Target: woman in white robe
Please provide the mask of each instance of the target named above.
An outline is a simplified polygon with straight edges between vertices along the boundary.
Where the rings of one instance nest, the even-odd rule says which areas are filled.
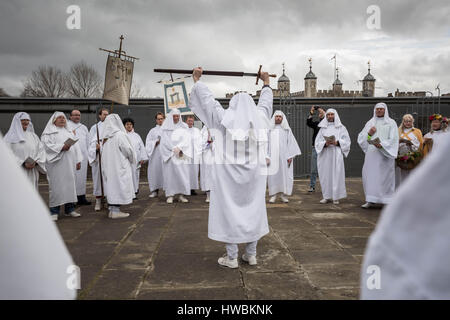
[[[389,117],[388,108],[385,103],[379,103],[375,105],[372,119],[368,121],[363,129],[358,136],[358,143],[365,154],[365,158],[362,173],[363,185],[365,194],[366,202],[362,207],[365,208],[370,208],[373,203],[385,204],[389,203],[395,191],[395,159],[397,158],[399,141],[398,128],[396,122]],[[381,141],[378,145],[371,144],[368,140],[376,140],[377,138]],[[382,109],[384,109],[384,115],[382,116]],[[378,111],[380,116],[376,115]]]
[[[447,138],[448,140],[448,135],[444,135],[447,131],[446,124],[442,115],[436,114],[430,116],[431,126],[431,131],[424,136],[424,156],[427,156],[431,152],[433,148],[438,147],[441,143],[442,145]]]
[[[212,169],[214,158],[213,154],[214,150],[214,146],[212,138],[209,130],[205,124],[201,131],[201,138],[202,152],[200,168],[200,186],[202,191],[206,192],[207,196],[205,202],[210,203],[210,191],[213,186]]]
[[[157,123],[155,127],[151,129],[147,135],[145,145],[148,157],[148,174],[147,172],[150,193],[149,197],[153,198],[158,196],[158,191],[164,187],[163,164],[161,153],[161,145],[160,145],[162,133],[161,125],[163,124],[165,117],[163,113],[159,112],[155,117]]]
[[[278,193],[281,193],[281,200],[286,203],[290,200],[286,197],[292,195],[293,183],[294,178],[293,173],[294,168],[293,161],[295,156],[301,155],[301,151],[289,125],[285,115],[281,110],[276,110],[271,120],[271,129],[269,133],[269,152],[268,156],[270,161],[269,167],[268,182],[269,196],[271,196],[269,202],[274,204]],[[281,123],[276,125],[276,117],[282,117]]]
[[[33,124],[32,124],[30,116],[24,112],[19,112],[14,115],[10,128],[4,137],[4,141],[8,144],[16,157],[17,164],[25,170],[27,176],[36,189],[38,189],[39,173],[46,174],[45,161],[45,152],[44,147],[38,136],[34,132]]]
[[[267,166],[266,162],[268,133],[273,103],[273,93],[268,84],[269,80],[267,73],[263,73],[265,85],[262,90],[257,107],[250,94],[242,93],[234,95],[229,104],[229,108],[225,110],[214,97],[206,85],[199,80],[201,69],[197,67],[194,71],[194,85],[191,92],[189,104],[191,109],[196,115],[209,129],[213,137],[215,148],[214,153],[213,180],[209,210],[208,235],[210,239],[226,243],[227,254],[217,260],[220,265],[237,269],[238,243],[246,243],[246,253],[242,256],[243,260],[252,265],[256,264],[256,248],[258,240],[269,232],[265,198],[267,179]]]
[[[67,139],[77,140],[73,133],[68,129],[66,116],[61,112],[55,112],[48,122],[41,136],[41,140],[44,145],[46,153],[46,162],[47,176],[49,183],[49,204],[52,217],[55,221],[57,220],[61,205],[65,205],[65,214],[72,217],[80,217],[80,214],[75,211],[74,203],[77,202],[75,170],[79,170],[81,166],[82,156],[78,143],[71,145],[66,144]]]
[[[347,197],[345,181],[345,169],[344,160],[348,155],[350,150],[351,142],[347,129],[341,122],[340,118],[336,110],[331,108],[326,111],[325,118],[319,124],[320,129],[316,137],[315,143],[315,147],[318,156],[317,161],[319,177],[323,198],[320,202],[325,204],[329,200],[333,200],[334,204],[339,204],[339,200]],[[328,144],[326,138],[334,137],[334,143],[330,139]],[[330,115],[334,113],[334,120],[330,121],[333,117]]]
[[[143,142],[141,136],[134,131],[134,120],[130,118],[126,118],[122,120],[126,130],[135,151],[136,155],[136,163],[132,165],[132,169],[133,183],[136,196],[139,192],[140,171],[143,164],[148,160],[148,156]]]
[[[102,170],[104,182],[104,189],[109,207],[109,218],[115,219],[120,218],[126,218],[130,214],[120,211],[120,206],[132,203],[135,194],[131,167],[136,163],[136,154],[132,144],[131,140],[127,134],[120,117],[116,114],[111,114],[106,117],[103,125],[101,138],[103,146],[102,155]]]
[[[163,163],[164,189],[167,199],[167,203],[173,203],[174,198],[178,193],[180,202],[189,202],[183,195],[190,195],[190,184],[189,165],[192,158],[192,148],[190,139],[190,135],[187,130],[188,126],[182,121],[179,109],[173,109],[168,115],[162,126],[161,148],[161,152]],[[175,124],[174,120],[174,115],[179,119]]]
[[[402,119],[402,124],[399,128],[399,142],[398,159],[410,152],[421,152],[422,150],[423,139],[421,130],[413,127],[414,121],[414,117],[410,114],[405,114]],[[412,170],[406,170],[396,166],[395,173],[396,181],[395,187],[397,190],[401,183],[405,180]]]

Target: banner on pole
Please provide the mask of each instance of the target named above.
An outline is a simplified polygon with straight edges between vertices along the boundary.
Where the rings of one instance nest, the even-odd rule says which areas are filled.
[[[133,72],[134,65],[133,61],[120,59],[121,58],[109,55],[107,60],[105,76],[105,85],[104,90],[103,99],[109,100],[120,104],[127,105],[129,104],[129,99],[130,95]]]

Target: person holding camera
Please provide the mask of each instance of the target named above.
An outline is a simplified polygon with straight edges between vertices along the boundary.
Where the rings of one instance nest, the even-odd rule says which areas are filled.
[[[315,140],[318,133],[320,129],[319,124],[324,117],[325,117],[325,113],[324,109],[318,106],[312,106],[310,113],[307,119],[307,126],[313,129],[314,131],[312,139],[312,147],[311,166],[310,183],[310,187],[309,192],[314,192],[317,178],[318,174],[317,165],[317,153],[315,149]],[[318,112],[319,120],[317,121],[313,120],[313,116],[316,111]]]

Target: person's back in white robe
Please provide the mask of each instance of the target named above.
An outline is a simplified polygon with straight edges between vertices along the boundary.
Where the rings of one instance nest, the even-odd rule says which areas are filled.
[[[347,157],[350,150],[351,141],[346,127],[342,125],[337,111],[333,109],[328,109],[325,114],[334,113],[335,117],[333,122],[328,122],[326,115],[319,125],[320,129],[316,137],[315,144],[315,148],[318,156],[317,159],[318,171],[323,198],[327,200],[339,200],[347,197],[345,181],[345,172],[344,157]],[[339,142],[339,146],[331,145],[325,147],[326,142],[325,137],[330,137],[335,136],[335,140]]]
[[[23,167],[24,170],[27,176],[36,189],[38,189],[39,173],[46,174],[45,161],[46,160],[44,147],[38,136],[34,132],[33,126],[30,118],[28,114],[23,112],[20,112],[15,114],[9,130],[3,139],[9,146],[13,152],[16,158],[18,166]],[[31,169],[24,168],[24,163],[29,157],[35,161],[35,167]],[[30,120],[27,130],[24,132],[21,124],[21,119],[25,119]]]
[[[124,205],[132,203],[135,194],[131,167],[136,161],[136,156],[135,151],[122,123],[118,114],[110,114],[105,119],[101,138],[107,140],[103,143],[102,162],[102,169],[104,184],[105,195],[109,205]]]
[[[139,189],[139,185],[141,165],[141,161],[146,161],[148,160],[148,156],[143,142],[139,134],[133,131],[127,133],[131,141],[136,154],[137,160],[136,158],[136,163],[132,165],[132,172],[133,182],[135,193],[137,193]]]
[[[146,138],[146,143],[145,145],[149,160],[148,163],[148,180],[150,192],[153,192],[158,189],[162,189],[164,185],[163,166],[162,158],[161,153],[161,141],[162,131],[160,125],[156,125],[155,127],[150,130]]]
[[[190,133],[191,145],[191,152],[193,156],[191,160],[189,165],[190,185],[190,190],[195,190],[199,189],[199,181],[200,159],[202,151],[201,141],[202,137],[199,129],[195,127],[186,129]]]
[[[77,139],[67,127],[57,128],[53,123],[56,118],[64,114],[60,112],[55,112],[52,116],[42,134],[41,140],[44,145],[46,153],[46,162],[47,176],[49,183],[49,207],[55,207],[69,203],[77,203],[75,172],[77,163],[82,162],[82,156],[77,142],[66,151],[62,151],[65,142],[69,138],[75,140]]]
[[[87,172],[88,166],[88,156],[89,136],[89,132],[86,126],[81,123],[75,123],[68,119],[68,126],[71,131],[74,131],[74,135],[78,140],[79,147],[82,155],[83,160],[81,162],[81,166],[80,170],[76,170],[75,174],[76,178],[76,184],[77,196],[85,195],[86,193]]]
[[[210,191],[213,186],[213,179],[212,175],[214,156],[213,157],[214,143],[212,142],[208,142],[208,139],[211,139],[207,126],[206,125],[201,129],[202,154],[200,168],[200,186],[202,191]]]
[[[365,158],[362,173],[363,184],[366,200],[366,202],[374,203],[387,204],[395,193],[395,162],[398,152],[399,137],[397,125],[394,120],[389,117],[387,106],[383,103],[379,103],[374,108],[374,114],[372,119],[368,121],[363,129],[358,136],[358,143],[365,154]],[[374,125],[377,129],[376,133],[371,137],[372,141],[378,137],[381,141],[382,148],[379,149],[368,143],[368,132]],[[375,113],[377,107],[385,107],[385,114],[383,118],[378,118]]]
[[[213,240],[224,242],[229,244],[250,243],[258,240],[269,232],[265,199],[267,176],[267,168],[265,160],[267,155],[267,139],[269,122],[272,112],[273,94],[271,88],[262,88],[257,110],[267,123],[266,132],[260,132],[266,139],[265,143],[258,143],[258,148],[248,146],[252,137],[240,142],[234,139],[242,139],[241,134],[248,131],[237,132],[230,134],[226,134],[228,130],[223,123],[244,121],[253,115],[233,115],[225,120],[225,111],[204,83],[198,80],[192,89],[190,97],[190,108],[209,129],[212,134],[215,145],[215,162],[213,166],[213,186],[211,190],[210,199],[208,229],[208,237]],[[225,149],[227,145],[237,146],[240,150],[239,154],[245,154],[247,159],[258,160],[257,162],[247,162],[237,163],[233,152],[227,153]],[[223,149],[218,146],[218,139],[223,139]],[[218,152],[224,158],[218,162]],[[256,149],[259,154],[253,154]],[[231,105],[229,110],[233,111]]]
[[[282,193],[285,195],[292,195],[293,183],[293,173],[294,167],[293,160],[295,156],[301,155],[301,151],[295,138],[288,124],[285,114],[282,111],[276,110],[272,118],[272,128],[269,133],[269,153],[268,155],[270,160],[268,178],[268,187],[270,196]],[[283,118],[283,122],[280,124],[275,124],[275,116],[280,114]],[[287,159],[292,159],[292,162],[289,164]]]
[[[450,299],[450,208],[448,204],[448,198],[450,186],[450,166],[445,165],[450,157],[450,133],[446,133],[446,140],[432,151],[400,187],[391,202],[384,208],[375,230],[370,237],[364,256],[363,266],[361,272],[361,299],[407,299],[422,300],[427,299],[446,300]]]
[[[102,196],[101,181],[100,171],[99,164],[99,152],[102,152],[103,145],[101,142],[101,138],[103,122],[99,121],[98,123],[93,125],[90,129],[89,134],[88,159],[91,166],[93,185],[93,195],[97,197]],[[100,140],[100,149],[98,153],[96,148],[98,141],[98,137]],[[97,139],[97,127],[98,129],[98,134],[99,134]]]
[[[177,124],[173,124],[173,113],[177,111],[179,115],[179,110],[176,109],[171,111],[162,125],[161,152],[163,163],[164,189],[167,198],[178,194],[185,195],[190,195],[190,183],[189,164],[192,157],[192,149],[190,139],[190,135],[187,130],[188,126],[182,121],[181,116]],[[183,152],[184,156],[181,158],[174,154],[174,148],[178,148]]]

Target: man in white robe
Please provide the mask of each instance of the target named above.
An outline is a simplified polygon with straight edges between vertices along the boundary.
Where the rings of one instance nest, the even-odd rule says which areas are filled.
[[[350,150],[351,140],[346,128],[342,123],[336,110],[331,108],[326,111],[325,118],[319,124],[320,130],[316,137],[315,146],[318,156],[317,161],[319,177],[323,198],[320,203],[327,203],[330,199],[335,204],[339,204],[339,200],[347,197],[345,182],[345,174],[344,157],[347,157]]]
[[[401,185],[391,202],[384,209],[375,229],[370,238],[365,252],[360,281],[361,299],[404,300],[450,300],[450,208],[448,201],[450,186],[450,168],[447,164],[450,154],[450,133],[446,133],[446,138],[410,175],[407,181]]]
[[[103,123],[106,117],[110,113],[106,108],[101,108],[98,113],[99,118],[99,122],[95,124],[90,128],[89,135],[89,141],[88,154],[89,164],[91,165],[93,185],[93,193],[96,198],[95,207],[95,211],[101,211],[101,203],[104,196],[104,191],[102,188],[103,179],[100,172],[100,160],[102,149],[101,136]]]
[[[158,112],[155,117],[156,121],[156,126],[149,131],[146,138],[146,143],[145,145],[149,160],[148,161],[148,180],[150,193],[149,197],[154,198],[158,196],[158,191],[164,187],[163,165],[161,153],[161,149],[160,145],[162,133],[161,126],[164,122],[165,116],[162,112]]]
[[[130,138],[127,134],[120,117],[116,114],[112,114],[107,116],[102,127],[102,142],[103,146],[102,161],[102,170],[104,181],[104,186],[105,194],[109,207],[109,213],[108,217],[112,219],[125,218],[130,214],[121,211],[119,207],[132,203],[135,194],[132,173],[132,168],[136,161],[136,154]]]
[[[217,260],[219,265],[237,269],[238,243],[246,243],[246,251],[241,258],[251,265],[257,265],[256,250],[258,240],[269,232],[265,198],[267,179],[267,166],[266,162],[268,133],[273,105],[273,94],[269,84],[269,73],[263,72],[260,77],[264,82],[259,101],[257,106],[249,94],[241,93],[234,95],[230,102],[228,109],[224,109],[214,97],[205,84],[199,81],[202,72],[202,68],[195,68],[193,72],[194,85],[191,92],[189,104],[191,109],[196,115],[210,129],[215,145],[215,161],[213,167],[213,185],[209,209],[208,235],[210,239],[226,243],[227,254]]]
[[[36,189],[38,189],[39,173],[46,174],[45,162],[46,160],[44,147],[38,136],[34,132],[33,124],[32,124],[30,116],[24,112],[19,112],[14,115],[9,131],[5,135],[4,140],[9,146],[15,155],[18,165],[23,168],[27,176]]]
[[[161,144],[161,152],[163,163],[164,189],[167,198],[166,202],[170,204],[173,203],[174,198],[178,193],[180,202],[189,202],[183,195],[190,195],[190,187],[189,164],[192,157],[192,148],[190,140],[190,135],[187,130],[188,126],[182,121],[179,109],[172,109],[161,127],[162,131]]]
[[[74,203],[77,203],[75,169],[78,170],[81,168],[82,155],[78,143],[70,144],[69,139],[73,141],[77,140],[74,134],[68,129],[66,116],[61,112],[55,112],[48,122],[41,136],[41,140],[44,145],[46,153],[46,162],[47,176],[49,184],[49,205],[51,214],[54,221],[58,219],[61,204],[65,206],[65,216],[80,217],[81,215],[75,211]]]
[[[191,152],[193,156],[190,162],[189,168],[190,180],[191,195],[196,195],[195,190],[199,189],[199,181],[200,159],[202,151],[201,140],[201,134],[198,128],[194,127],[194,123],[195,117],[192,115],[188,115],[186,118],[186,123],[188,126],[187,132],[188,131],[190,135],[191,145]]]
[[[281,110],[276,110],[271,120],[271,129],[269,133],[269,165],[268,186],[270,199],[269,200],[270,203],[275,203],[278,194],[280,193],[281,200],[285,203],[289,202],[287,196],[292,195],[293,183],[293,168],[294,170],[293,160],[295,156],[301,155],[301,151],[289,125],[285,115]]]
[[[363,185],[365,194],[366,202],[362,207],[365,208],[370,208],[374,203],[385,204],[389,203],[395,191],[395,162],[398,152],[399,139],[397,123],[389,117],[388,108],[385,103],[377,103],[374,108],[373,117],[368,121],[363,129],[358,136],[358,143],[365,154],[365,158],[362,173]]]
[[[214,146],[212,137],[209,130],[205,124],[201,130],[202,146],[202,151],[200,167],[200,186],[202,191],[206,192],[206,198],[205,202],[208,203],[210,202],[210,191],[213,187],[213,179],[212,175],[214,156],[213,154],[214,150]]]
[[[88,129],[85,125],[81,123],[81,111],[74,109],[76,110],[72,110],[68,124],[69,129],[74,133],[78,140],[79,147],[81,151],[83,159],[81,163],[81,167],[80,170],[76,170],[76,178],[78,205],[91,205],[91,202],[86,199],[86,183],[87,179],[88,157],[89,133]]]
[[[148,156],[143,142],[139,134],[134,131],[134,120],[130,118],[126,118],[122,120],[127,133],[127,134],[131,141],[136,154],[136,163],[132,164],[132,173],[135,196],[134,198],[136,199],[139,192],[140,173],[142,165],[148,160]]]
[[[77,286],[80,282],[80,274],[76,272],[76,266],[57,228],[48,215],[48,209],[37,191],[29,181],[28,175],[16,165],[17,157],[8,148],[0,135],[0,201],[1,205],[0,224],[0,300],[68,300],[76,299],[77,293]]]

